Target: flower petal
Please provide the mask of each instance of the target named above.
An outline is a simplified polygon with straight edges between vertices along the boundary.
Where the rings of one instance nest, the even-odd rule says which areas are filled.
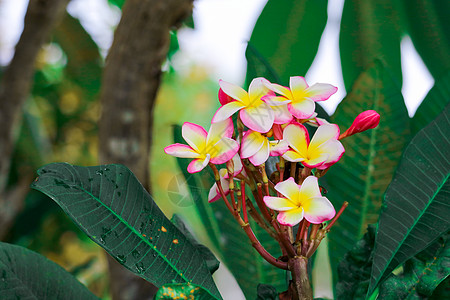
[[[318,151],[317,148],[314,152],[308,151],[308,159],[306,159],[303,161],[302,162],[303,165],[309,168],[315,168],[323,165],[327,160],[329,156],[330,155],[326,152],[324,152]]]
[[[221,105],[224,105],[233,101],[236,101],[233,98],[228,95],[220,88],[218,94],[218,98]]]
[[[318,183],[318,178],[314,176],[308,176],[303,182],[301,186],[300,187],[300,198],[302,202],[302,205],[304,205],[303,202],[306,201],[314,197],[319,197],[323,196],[321,195]]]
[[[293,177],[288,178],[288,179],[278,183],[274,186],[275,190],[276,190],[295,204],[300,204],[299,201],[299,187],[296,183]]]
[[[185,122],[182,126],[182,135],[185,141],[196,151],[200,153],[203,148],[205,147],[206,143],[207,132],[206,132],[204,128],[196,124],[188,122]]]
[[[220,107],[216,112],[213,117],[211,122],[214,123],[220,122],[225,120],[232,116],[234,113],[241,109],[245,107],[246,106],[237,101],[232,101]]]
[[[241,157],[243,158],[247,158],[253,155],[259,151],[263,145],[264,144],[264,140],[268,138],[263,136],[258,132],[250,130],[248,130],[244,135],[242,139],[241,148]]]
[[[304,211],[302,207],[298,208],[287,211],[280,212],[277,217],[278,222],[282,225],[289,226],[294,226],[300,222],[303,219]]]
[[[188,166],[187,169],[188,172],[192,174],[200,171],[205,168],[208,164],[210,160],[210,156],[211,155],[207,154],[205,159],[201,159],[201,158],[193,160]]]
[[[230,138],[232,137],[234,130],[233,122],[232,122],[231,118],[228,118],[223,121],[211,124],[209,131],[207,135],[206,143],[208,144],[212,143],[214,144],[223,137]]]
[[[250,162],[254,165],[257,166],[261,165],[261,164],[266,162],[269,156],[270,151],[269,150],[269,142],[266,137],[262,146],[259,151],[256,152],[253,156],[249,157]]]
[[[270,156],[282,156],[285,152],[289,150],[289,147],[287,142],[283,140],[278,140],[274,141],[269,141],[270,149]]]
[[[293,90],[305,90],[309,87],[304,77],[300,76],[294,76],[290,77],[290,89]]]
[[[277,124],[285,124],[290,122],[293,118],[292,114],[289,111],[287,107],[287,104],[279,106],[272,106],[272,108],[274,112],[274,123]]]
[[[314,101],[308,98],[303,98],[302,100],[294,102],[287,104],[287,107],[290,113],[294,116],[299,119],[309,119],[314,113],[315,108],[315,104]]]
[[[262,100],[273,108],[273,106],[279,106],[284,105],[291,102],[293,100],[290,100],[284,97],[280,96],[270,95],[269,94],[264,96],[260,99]]]
[[[243,169],[243,165],[240,157],[238,153],[237,153],[233,156],[232,160],[234,165],[234,169],[233,176],[237,176]]]
[[[319,126],[314,135],[309,146],[309,149],[312,150],[316,148],[325,142],[331,139],[337,139],[339,136],[339,129],[338,125],[334,124],[327,124]]]
[[[306,158],[298,153],[298,152],[291,150],[289,150],[285,152],[282,157],[286,160],[292,162],[303,162]]]
[[[298,152],[302,157],[306,158],[308,153],[309,135],[306,127],[300,124],[296,123],[292,123],[287,126],[286,127],[283,132],[283,140],[285,140],[294,151]]]
[[[260,77],[253,79],[249,86],[248,93],[250,101],[250,103],[254,101],[258,101],[270,91],[267,87],[267,85],[271,83],[266,79],[261,77]]]
[[[325,197],[314,197],[307,205],[303,206],[304,210],[304,215],[305,219],[311,223],[315,224],[319,224],[325,221],[332,219],[335,215],[335,210],[333,206],[329,200]]]
[[[190,147],[190,146],[178,143],[167,146],[167,147],[164,148],[164,152],[167,154],[177,157],[184,158],[197,158],[201,155],[200,154]]]
[[[316,83],[308,88],[307,91],[309,98],[316,102],[318,101],[322,101],[326,100],[338,90],[337,87],[334,86],[330,84],[320,83]]]
[[[345,151],[344,147],[343,147],[342,143],[337,140],[332,139],[320,145],[317,149],[318,151],[327,153],[328,157],[326,161],[327,165],[329,163],[334,163],[338,161],[342,156]]]
[[[240,117],[244,125],[248,127],[249,129],[263,133],[268,132],[271,128],[273,124],[274,118],[274,113],[268,104],[262,102],[261,104],[255,107],[246,107],[240,111]]]
[[[216,201],[221,198],[221,197],[219,193],[218,188],[216,183],[214,183],[214,184],[211,188],[208,195],[208,202],[211,203]]]
[[[224,93],[237,100],[240,102],[247,103],[248,101],[248,94],[245,90],[238,86],[228,82],[221,80],[219,80],[219,85],[223,91]]]
[[[207,153],[211,155],[211,163],[215,164],[219,164],[224,163],[228,161],[233,158],[234,155],[238,152],[239,148],[239,144],[234,140],[233,139],[224,137],[220,140],[213,146],[209,149]]]
[[[290,100],[294,99],[290,89],[286,87],[277,84],[273,84],[273,83],[269,85],[268,84],[268,88],[275,92],[280,94]]]
[[[281,211],[292,210],[290,209],[299,208],[293,202],[288,199],[285,198],[268,196],[264,196],[263,200],[267,207],[274,210]]]

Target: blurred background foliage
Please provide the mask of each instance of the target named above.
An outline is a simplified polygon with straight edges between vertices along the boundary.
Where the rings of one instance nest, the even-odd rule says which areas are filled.
[[[346,0],[342,16],[340,39],[340,56],[345,87],[349,94],[331,118],[344,130],[361,110],[376,109],[381,115],[380,127],[371,133],[363,133],[360,138],[346,141],[345,146],[348,150],[341,166],[330,172],[324,184],[330,192],[328,196],[337,208],[344,201],[350,201],[350,207],[333,230],[329,240],[331,265],[335,272],[339,260],[363,235],[369,223],[376,223],[385,190],[393,174],[404,147],[419,129],[433,120],[448,102],[450,93],[450,22],[446,15],[450,9],[450,2],[435,0],[376,0],[368,1]],[[59,26],[54,29],[51,40],[42,48],[37,61],[32,91],[23,110],[23,117],[12,160],[9,187],[15,186],[23,178],[33,178],[36,170],[42,165],[53,162],[65,162],[85,166],[98,164],[98,121],[101,109],[98,101],[104,58],[99,47],[77,18],[66,13]],[[217,99],[217,83],[211,80],[210,73],[206,66],[192,65],[187,70],[179,71],[171,63],[179,48],[176,31],[174,31],[154,114],[154,136],[151,154],[152,194],[158,204],[168,216],[178,213],[186,217],[199,240],[214,249],[230,268],[234,253],[226,252],[225,239],[208,237],[212,228],[201,226],[213,222],[215,227],[225,232],[228,225],[231,233],[235,224],[221,223],[220,206],[214,206],[206,218],[195,199],[203,199],[197,194],[207,194],[211,179],[207,177],[193,189],[186,184],[182,169],[178,168],[176,160],[165,155],[161,149],[173,142],[174,126],[186,121],[208,128],[213,113],[219,106]],[[260,75],[286,86],[290,75],[305,75],[314,60],[327,19],[327,0],[276,1],[272,0],[267,3],[256,24],[247,47],[247,82]],[[30,191],[26,197],[24,206],[4,240],[39,252],[71,271],[98,296],[108,299],[107,265],[103,252],[73,224],[49,198],[35,191]],[[401,94],[401,77],[400,43],[404,36],[410,37],[436,83],[411,123]],[[247,271],[259,274],[257,279],[247,276],[239,276],[239,267],[232,270],[248,298],[255,298],[256,282],[273,283],[274,274],[267,273],[256,261]],[[110,4],[121,8],[125,0],[109,0]],[[232,247],[245,247],[242,240]],[[342,184],[351,185],[352,189],[342,189]],[[185,26],[194,27],[191,19]],[[349,175],[343,184],[342,174]],[[321,110],[323,116],[329,118],[325,111]],[[277,287],[282,288],[283,280]]]

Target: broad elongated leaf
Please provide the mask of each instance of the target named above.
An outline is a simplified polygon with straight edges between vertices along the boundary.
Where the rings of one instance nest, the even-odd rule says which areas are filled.
[[[31,186],[46,194],[58,203],[61,207],[84,232],[124,266],[136,274],[158,286],[168,283],[191,283],[201,286],[216,299],[220,299],[220,295],[213,281],[209,271],[197,248],[191,244],[188,240],[165,216],[129,169],[122,165],[107,165],[91,167],[82,167],[61,163],[56,163],[45,166],[38,171],[39,177]]]
[[[291,76],[299,75],[304,76],[311,65],[316,54],[321,36],[326,24],[327,18],[327,0],[300,0],[296,1],[278,0],[268,1],[255,26],[245,54],[248,62],[247,75],[248,84],[253,78],[261,76],[271,80],[275,80],[280,84],[287,85]],[[273,75],[278,73],[278,77]]]
[[[374,261],[371,278],[370,292],[397,266],[424,249],[440,236],[450,229],[449,214],[450,181],[448,180],[450,175],[450,104],[439,117],[416,135],[407,148],[392,182],[386,192],[384,202],[385,207],[380,217],[374,255]]]
[[[448,15],[450,8],[450,2],[438,0],[402,0],[403,7],[405,10],[405,14],[408,25],[408,31],[416,49],[420,55],[430,72],[436,79],[441,77],[450,70],[450,25]]]
[[[220,263],[211,250],[202,244],[198,242],[189,230],[183,220],[178,214],[174,214],[171,220],[175,225],[188,239],[193,245],[197,247],[203,258],[212,275],[219,267]]]
[[[433,245],[430,247],[435,249],[429,249],[405,262],[402,274],[390,276],[380,285],[378,299],[421,299],[430,297],[435,289],[450,273],[450,247],[448,237],[437,242],[437,251]]]
[[[422,129],[438,116],[445,108],[450,101],[450,71],[442,77],[438,79],[433,87],[429,92],[423,101],[418,108],[415,114],[411,123],[411,134],[414,135]]]
[[[380,59],[386,63],[394,72],[395,79],[401,84],[400,36],[400,31],[398,11],[395,1],[387,0],[368,1],[352,0],[346,0],[344,6],[341,23],[340,38],[339,42],[342,70],[346,89],[349,90],[355,81],[362,72],[367,69],[374,59]]]
[[[350,204],[329,233],[329,250],[332,269],[336,270],[337,264],[362,236],[368,225],[377,222],[382,201],[382,197],[390,182],[409,137],[409,119],[400,90],[388,72],[381,63],[377,62],[360,76],[348,96],[341,102],[332,118],[332,122],[338,124],[343,131],[350,126],[354,119],[360,112],[370,109],[377,111],[381,116],[380,123],[377,128],[360,133],[342,140],[346,151],[340,161],[333,166],[323,179],[328,191],[327,197],[338,210],[345,200]],[[334,275],[334,280],[338,279]]]
[[[89,299],[99,299],[93,294],[73,276],[58,265],[39,254],[25,248],[18,246],[0,242],[0,298],[5,299]]]
[[[242,229],[228,210],[225,204],[221,200],[213,203],[208,203],[207,196],[210,188],[215,182],[212,174],[207,169],[199,173],[191,174],[186,171],[189,163],[189,159],[176,159],[188,185],[201,219],[205,227],[221,257],[236,279],[247,299],[254,299],[256,296],[256,283],[266,283],[275,286],[279,291],[283,291],[287,289],[285,277],[285,271],[276,268],[266,262],[258,255],[256,251],[251,245],[248,238]],[[263,229],[259,229],[252,221],[251,225],[257,237],[269,252],[276,257],[281,255],[278,243],[267,234]],[[181,136],[181,128],[178,126],[174,126],[174,141],[180,143],[185,143]],[[248,189],[246,194],[251,195],[251,193]]]

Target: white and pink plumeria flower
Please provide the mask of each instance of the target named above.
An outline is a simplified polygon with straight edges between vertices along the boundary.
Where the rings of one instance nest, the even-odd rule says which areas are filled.
[[[232,101],[228,102],[230,99],[221,95],[222,102],[226,104],[219,108],[213,117],[212,123],[220,122],[228,118],[238,111],[239,111],[239,116],[243,124],[252,130],[264,133],[270,130],[274,122],[275,117],[274,112],[270,106],[261,99],[264,96],[270,91],[267,87],[268,80],[262,78],[255,78],[250,84],[248,92],[236,85],[220,80],[219,83],[222,91],[227,95],[232,98]]]
[[[302,185],[297,185],[292,177],[275,185],[275,189],[285,197],[279,197],[265,196],[264,199],[266,206],[279,212],[277,218],[278,222],[283,225],[289,226],[293,226],[299,223],[304,218],[309,222],[313,224],[318,224],[331,219],[335,216],[335,211],[333,206],[327,198],[322,196],[318,184],[318,179],[313,176],[308,176],[304,181]]]
[[[248,158],[254,166],[258,166],[266,162],[269,156],[280,156],[284,154],[289,148],[289,147],[286,141],[280,140],[271,141],[265,136],[259,132],[250,130],[244,134],[241,144],[241,158]]]
[[[345,150],[342,144],[338,141],[339,133],[339,127],[335,124],[325,124],[318,127],[311,141],[307,129],[303,125],[296,123],[291,123],[283,130],[283,139],[289,144],[290,149],[284,153],[283,158],[292,162],[300,162],[305,166],[309,168],[326,169],[338,161],[342,156]]]
[[[221,164],[227,162],[236,154],[239,149],[239,144],[231,138],[234,130],[232,119],[228,118],[223,121],[211,124],[210,130],[208,132],[202,127],[193,123],[185,122],[182,127],[182,136],[188,145],[178,143],[168,146],[164,149],[165,153],[176,157],[187,158],[194,158],[186,170],[190,173],[195,173],[201,171],[208,163],[217,164]]]
[[[288,99],[287,108],[293,116],[299,119],[307,119],[311,118],[315,111],[315,102],[326,100],[337,91],[337,87],[330,84],[321,83],[317,83],[311,86],[308,85],[304,77],[298,76],[290,77],[290,87],[285,87],[278,84],[271,83],[267,85],[269,89],[281,95],[281,97],[267,95],[266,98],[272,98],[272,102],[277,100],[280,101]]]
[[[227,169],[223,168],[219,170],[220,182],[221,185],[225,195],[226,197],[229,193],[229,175]],[[232,159],[234,166],[233,173],[233,177],[235,177],[241,173],[242,172],[245,174],[241,160],[239,154],[235,154]],[[220,192],[218,188],[217,183],[214,183],[209,192],[208,197],[208,202],[212,202],[216,201],[221,198]]]

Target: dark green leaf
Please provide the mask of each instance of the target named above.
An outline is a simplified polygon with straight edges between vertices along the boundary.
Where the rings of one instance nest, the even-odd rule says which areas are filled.
[[[431,297],[430,296],[430,300],[437,300],[446,299],[450,299],[450,277],[447,277],[444,281],[439,284],[439,285],[434,291]]]
[[[440,236],[450,229],[450,222],[448,217],[450,213],[448,200],[450,196],[450,183],[448,179],[450,174],[450,104],[442,114],[417,134],[407,147],[393,180],[385,194],[384,205],[380,218],[374,253],[374,260],[371,278],[371,284],[370,293],[396,267],[427,247]]]
[[[431,296],[436,287],[450,274],[450,247],[448,237],[437,242],[439,248],[431,253],[427,253],[417,256],[405,262],[402,274],[398,275],[392,275],[379,285],[379,299],[423,299]]]
[[[186,299],[205,300],[214,299],[206,290],[201,287],[190,284],[166,284],[161,287],[157,292],[154,298],[156,300],[161,300],[168,299],[166,300],[181,299],[179,300]]]
[[[450,2],[439,0],[402,0],[408,25],[409,33],[416,49],[421,56],[429,71],[436,79],[441,77],[450,70],[450,27],[448,13],[450,10]]]
[[[168,283],[192,283],[203,287],[214,297],[220,300],[220,295],[205,263],[196,247],[191,244],[187,239],[165,216],[129,169],[122,165],[107,165],[91,167],[80,167],[62,163],[46,165],[37,172],[41,176],[33,183],[32,187],[46,194],[58,203],[61,207],[84,232],[124,266],[136,274],[158,286]]]
[[[450,101],[450,72],[447,72],[442,78],[438,79],[433,87],[429,92],[423,101],[418,108],[412,120],[411,125],[411,132],[414,136],[416,133],[427,125],[439,115],[444,109]]]
[[[253,78],[262,76],[268,79],[284,85],[288,84],[290,76],[300,75],[304,76],[311,65],[316,54],[321,36],[326,24],[327,18],[327,0],[300,0],[296,1],[278,0],[268,1],[256,24],[254,29],[246,51],[246,55],[248,63],[247,72],[247,78],[248,84]],[[278,74],[280,79],[273,75]]]
[[[400,36],[399,18],[395,1],[387,0],[370,1],[350,0],[345,1],[342,17],[339,42],[342,70],[346,89],[349,90],[355,81],[362,72],[367,69],[374,59],[379,59],[383,61],[394,71],[395,79],[401,84]]]
[[[39,254],[22,247],[0,242],[0,294],[2,299],[99,299],[94,295],[74,277],[58,265],[47,259]]]
[[[257,296],[256,300],[278,300],[279,298],[276,288],[271,285],[267,284],[258,284],[257,289]]]
[[[365,299],[369,285],[371,266],[372,268],[372,253],[374,245],[376,229],[375,225],[369,225],[367,233],[363,237],[344,257],[342,261],[339,263],[338,270],[338,282],[336,286],[336,299],[342,300]]]
[[[377,111],[381,117],[378,127],[355,135],[342,140],[346,151],[340,161],[333,166],[323,179],[323,183],[328,191],[327,197],[338,210],[345,201],[350,202],[348,207],[329,233],[329,250],[332,269],[336,270],[337,264],[343,257],[363,235],[368,224],[377,223],[382,201],[382,197],[391,180],[400,158],[409,138],[409,119],[399,87],[395,83],[387,70],[380,62],[376,63],[359,77],[352,90],[345,99],[341,102],[332,118],[332,122],[338,124],[343,131],[350,126],[356,116],[363,111],[371,109]]]
[[[210,249],[203,245],[199,243],[186,226],[186,225],[182,218],[178,214],[174,214],[171,220],[175,225],[187,238],[193,245],[197,247],[198,250],[202,256],[211,274],[212,274],[219,268],[220,264],[219,260],[215,256]]]

